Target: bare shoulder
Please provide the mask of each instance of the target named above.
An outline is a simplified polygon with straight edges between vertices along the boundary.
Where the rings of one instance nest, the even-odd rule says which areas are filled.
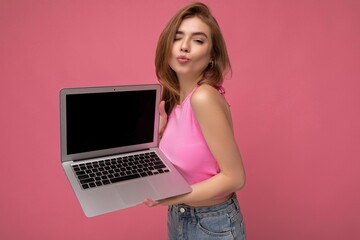
[[[224,98],[217,89],[207,84],[202,84],[196,90],[191,97],[191,104],[193,108],[204,107],[216,107],[227,108],[227,104],[225,99]]]
[[[228,104],[223,95],[215,88],[211,86],[206,84],[202,84],[196,90],[193,94],[190,100],[192,108],[198,121],[202,124],[206,123],[207,124],[211,124],[211,121],[213,121],[213,127],[218,126],[218,124],[227,124],[232,127],[232,119],[230,109]]]

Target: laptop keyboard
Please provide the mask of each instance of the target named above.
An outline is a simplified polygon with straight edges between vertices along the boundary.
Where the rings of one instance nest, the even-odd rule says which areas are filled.
[[[82,188],[85,189],[93,188],[128,180],[165,173],[170,171],[153,151],[148,153],[144,153],[121,157],[95,161],[86,163],[73,164],[72,167]]]

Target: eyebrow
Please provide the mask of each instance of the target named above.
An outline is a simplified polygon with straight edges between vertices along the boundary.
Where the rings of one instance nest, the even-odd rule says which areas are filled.
[[[190,35],[195,36],[203,36],[207,38],[209,37],[203,32],[195,32]],[[185,33],[182,31],[176,31],[176,34],[184,35]]]

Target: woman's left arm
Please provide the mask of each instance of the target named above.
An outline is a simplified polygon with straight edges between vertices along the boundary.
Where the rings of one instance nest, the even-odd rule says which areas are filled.
[[[192,192],[187,194],[158,201],[163,205],[170,205],[182,203],[191,204],[197,203],[235,192],[243,187],[245,183],[245,173],[240,153],[234,135],[230,111],[227,103],[223,96],[214,88],[203,83],[194,93],[191,98],[191,103],[193,110],[209,148],[210,149],[220,168],[220,172],[216,175],[202,182],[192,185]]]

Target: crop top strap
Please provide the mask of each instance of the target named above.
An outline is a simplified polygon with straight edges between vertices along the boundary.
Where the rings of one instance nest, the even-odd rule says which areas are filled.
[[[227,100],[225,96],[225,90],[223,86],[221,85],[217,86],[216,87],[216,88],[222,96],[223,96],[229,107],[231,107],[231,106]]]
[[[216,85],[216,89],[220,92],[219,93],[224,96],[225,94],[225,90],[223,86],[221,85],[217,86]]]

